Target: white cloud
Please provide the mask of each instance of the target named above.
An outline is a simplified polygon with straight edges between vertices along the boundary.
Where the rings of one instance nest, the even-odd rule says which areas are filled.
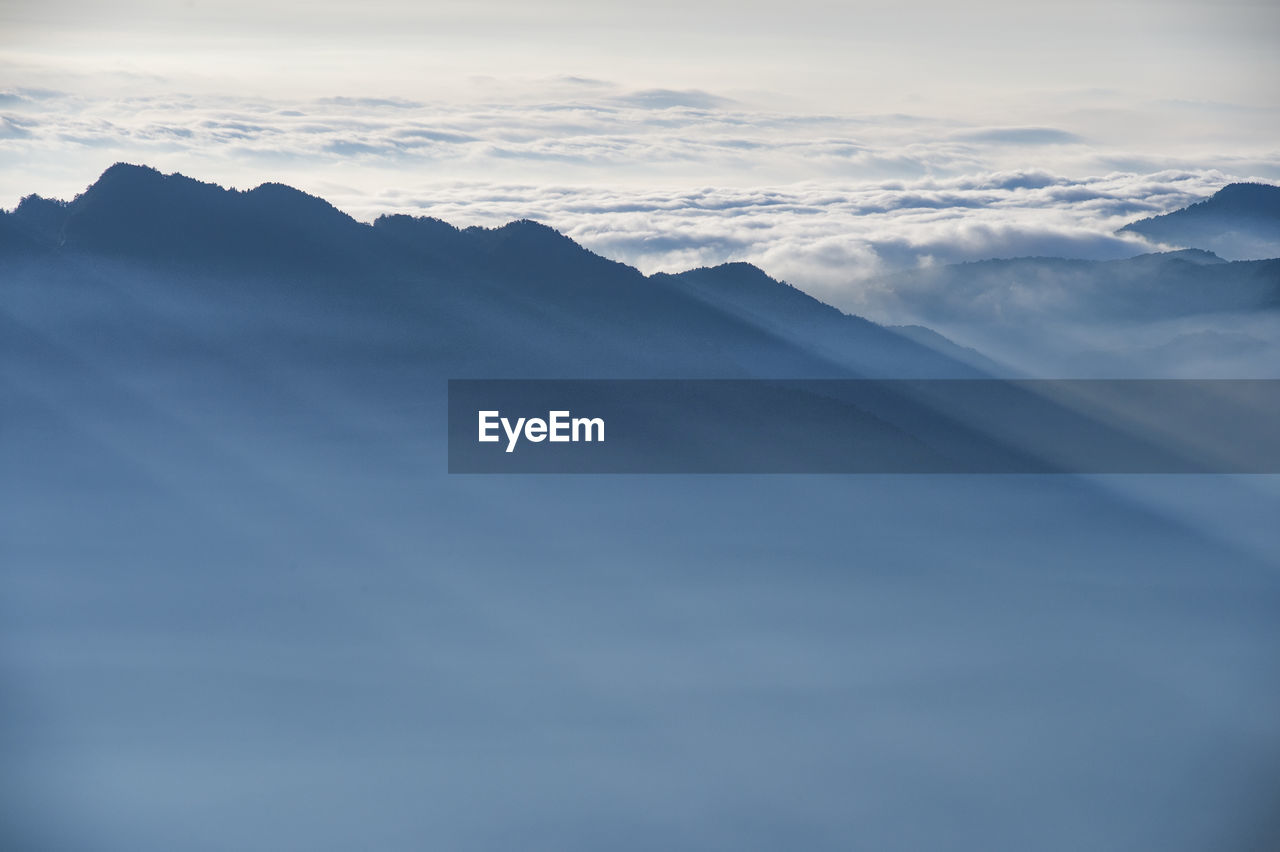
[[[883,308],[874,283],[882,272],[897,268],[1010,256],[1061,255],[1103,259],[1137,254],[1153,247],[1137,235],[1116,236],[1115,229],[1137,218],[1173,209],[1208,195],[1234,178],[1280,176],[1280,156],[1137,157],[1115,148],[1098,149],[1069,130],[1037,125],[967,125],[913,115],[849,116],[777,112],[695,90],[626,90],[606,81],[554,79],[541,83],[560,94],[554,101],[525,97],[463,106],[403,98],[331,96],[302,100],[162,94],[113,99],[19,89],[0,98],[0,201],[11,208],[27,192],[70,198],[113,161],[139,162],[242,188],[277,180],[321,196],[363,220],[391,211],[434,216],[459,224],[497,225],[519,217],[545,221],[599,252],[650,272],[737,260],[748,260],[836,305],[875,316]]]

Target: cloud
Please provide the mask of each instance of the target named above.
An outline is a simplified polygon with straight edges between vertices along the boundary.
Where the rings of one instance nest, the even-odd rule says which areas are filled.
[[[954,138],[980,142],[1014,145],[1046,145],[1079,144],[1085,141],[1081,136],[1064,130],[1048,127],[997,127],[956,133]]]
[[[628,106],[660,110],[681,107],[700,109],[712,109],[732,105],[732,100],[700,90],[647,89],[611,98],[614,102]]]
[[[22,111],[7,110],[0,125],[0,203],[10,207],[29,192],[69,199],[113,161],[142,162],[242,189],[277,180],[321,196],[365,221],[392,212],[435,216],[457,224],[495,225],[525,217],[547,222],[597,251],[651,272],[746,260],[843,308],[878,316],[888,309],[875,284],[893,269],[1025,255],[1064,255],[1108,260],[1155,249],[1138,235],[1115,235],[1120,225],[1204,198],[1229,181],[1280,171],[1280,156],[1217,158],[1232,168],[1209,168],[1190,160],[1133,156],[1114,149],[1067,145],[1071,132],[1048,126],[967,126],[917,115],[844,116],[763,110],[702,90],[642,89],[618,96],[612,83],[555,79],[562,97],[460,105],[388,98],[332,96],[306,100],[171,94],[105,99],[62,93],[21,93]]]
[[[609,81],[600,79],[573,75],[566,75],[555,78],[555,81],[573,86],[577,86],[589,88],[612,88],[615,84]]]
[[[894,182],[913,182],[916,195],[887,197],[879,208],[976,206],[985,200],[956,194],[971,190],[1037,190],[1064,183],[1069,175],[1164,171],[1173,163],[1149,157],[1139,161],[1121,151],[1052,144],[1072,137],[1071,131],[1045,126],[1005,127],[966,126],[916,115],[841,116],[764,110],[703,90],[643,89],[617,95],[605,80],[571,84],[559,77],[543,84],[545,97],[458,105],[388,97],[332,96],[303,100],[178,95],[97,98],[51,93],[36,99],[23,91],[21,122],[14,114],[9,125],[9,162],[24,161],[23,186],[10,185],[19,175],[0,179],[0,191],[16,198],[32,189],[28,182],[42,171],[66,173],[68,163],[83,162],[86,174],[101,167],[101,158],[78,149],[109,149],[117,160],[152,162],[171,171],[199,167],[203,173],[249,172],[256,163],[289,170],[256,175],[258,180],[297,180],[337,171],[386,169],[414,175],[447,167],[452,177],[576,184],[613,184],[758,186],[823,181],[840,186],[874,183],[891,192]],[[1222,172],[1249,175],[1280,168],[1279,157],[1227,160]],[[1177,163],[1203,172],[1203,164]],[[367,188],[375,182],[368,174],[361,181]]]
[[[1142,175],[1119,173],[1079,180],[1044,174],[997,174],[858,185],[801,184],[773,187],[639,190],[616,187],[456,184],[436,187],[420,196],[411,187],[370,201],[376,207],[434,216],[462,224],[494,224],[516,218],[535,218],[553,225],[598,252],[635,265],[645,271],[675,271],[697,265],[745,259],[843,308],[874,314],[884,306],[875,287],[876,280],[892,270],[997,257],[1050,256],[1115,259],[1147,252],[1156,247],[1135,235],[1114,233],[1138,211],[1172,209],[1208,195],[1230,179],[1223,175],[1173,172]]]
[[[396,98],[355,97],[336,96],[320,99],[319,103],[343,107],[353,106],[358,107],[371,107],[376,108],[387,107],[395,109],[417,109],[426,105],[416,101]]]
[[[41,88],[21,87],[0,92],[0,106],[13,107],[18,107],[56,98],[65,97],[65,93],[56,90]]]
[[[0,139],[24,139],[32,137],[32,133],[29,128],[29,122],[26,122],[6,116],[0,116]]]

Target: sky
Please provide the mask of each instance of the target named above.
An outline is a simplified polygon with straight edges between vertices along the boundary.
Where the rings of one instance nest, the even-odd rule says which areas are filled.
[[[638,6],[558,0],[554,2],[194,2],[11,0],[0,7],[0,205],[10,209],[26,193],[71,199],[116,160],[140,163],[241,189],[278,180],[321,196],[363,221],[391,211],[436,216],[461,225],[539,218],[599,252],[650,272],[745,259],[846,309],[866,307],[866,283],[892,268],[1032,253],[1114,259],[1159,247],[1114,231],[1128,221],[1183,206],[1236,179],[1280,181],[1279,6],[1266,2],[901,3],[665,1]]]

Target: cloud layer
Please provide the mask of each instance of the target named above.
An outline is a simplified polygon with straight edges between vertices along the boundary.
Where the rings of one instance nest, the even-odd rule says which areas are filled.
[[[24,193],[71,197],[113,161],[132,161],[244,188],[275,179],[321,195],[362,220],[393,211],[434,216],[459,224],[496,225],[519,217],[551,224],[598,252],[653,272],[745,259],[845,309],[882,316],[876,278],[888,270],[996,257],[1049,255],[1104,259],[1130,256],[1154,248],[1137,235],[1116,236],[1115,229],[1132,220],[1186,205],[1239,178],[1280,178],[1280,155],[1139,156],[1059,127],[982,125],[910,115],[864,116],[786,112],[696,89],[628,89],[605,80],[562,76],[522,90],[490,88],[502,97],[456,104],[392,97],[333,96],[298,100],[170,94],[104,98],[38,89],[13,89],[0,94],[0,204],[11,208]]]

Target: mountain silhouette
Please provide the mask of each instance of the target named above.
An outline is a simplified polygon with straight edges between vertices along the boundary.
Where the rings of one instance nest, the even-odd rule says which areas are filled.
[[[1226,186],[1207,199],[1171,213],[1144,219],[1125,226],[1120,230],[1133,232],[1163,243],[1207,250],[1231,260],[1244,260],[1280,257],[1280,187],[1257,183],[1234,183]]]
[[[60,277],[105,277],[104,290],[130,289],[143,277],[160,280],[169,300],[183,293],[261,306],[289,304],[298,316],[323,316],[331,329],[345,323],[381,328],[380,344],[427,356],[443,372],[506,375],[778,376],[961,376],[975,373],[967,364],[875,323],[836,310],[744,263],[678,274],[645,276],[632,267],[600,257],[546,225],[524,219],[496,228],[458,228],[437,219],[395,215],[362,224],[321,199],[275,182],[242,192],[141,166],[116,164],[70,203],[27,196],[14,211],[0,215],[0,248],[11,261],[25,260],[29,270],[54,269]]]
[[[117,163],[69,204],[28,196],[10,216],[32,236],[68,252],[132,259],[154,264],[198,265],[205,270],[312,271],[350,272],[355,268],[355,256],[372,249],[365,226],[320,199],[279,184],[268,183],[246,192],[228,190],[176,174],[164,175],[152,168]]]

